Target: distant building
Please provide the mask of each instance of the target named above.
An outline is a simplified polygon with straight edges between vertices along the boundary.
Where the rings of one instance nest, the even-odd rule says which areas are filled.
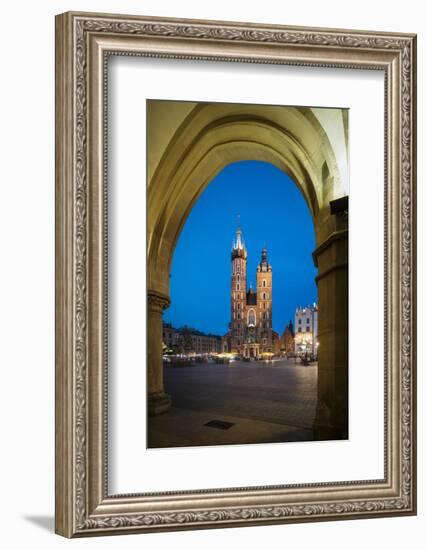
[[[294,338],[295,354],[302,355],[307,353],[317,357],[318,335],[318,308],[317,304],[313,304],[313,306],[301,307],[297,308],[295,314],[295,338]]]
[[[247,275],[246,271],[247,257],[247,250],[243,241],[241,228],[238,227],[235,241],[233,243],[231,253],[231,293],[230,300],[231,306],[229,330],[223,342],[223,350],[240,355],[247,358],[257,358],[266,353],[273,353],[272,304],[272,266],[268,263],[266,247],[262,249],[261,260],[257,267],[256,278],[256,289],[247,288]]]
[[[295,337],[293,324],[291,319],[286,326],[284,331],[280,339],[280,352],[284,354],[294,353],[295,349]]]
[[[279,334],[277,332],[273,331],[273,351],[275,355],[276,355],[280,354],[281,342],[281,338]]]
[[[217,335],[204,333],[193,328],[185,326],[177,329],[173,328],[171,324],[167,323],[163,323],[163,343],[170,349],[178,353],[192,354],[201,355],[216,354],[221,352],[221,337]]]
[[[172,350],[176,345],[178,336],[175,330],[170,323],[165,323],[164,321],[163,326],[163,343],[168,349]]]

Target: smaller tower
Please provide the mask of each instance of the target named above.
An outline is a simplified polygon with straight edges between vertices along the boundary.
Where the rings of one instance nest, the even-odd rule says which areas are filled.
[[[263,247],[261,255],[261,260],[257,268],[257,303],[259,319],[258,335],[260,344],[261,352],[273,352],[272,310],[272,268],[268,261],[266,247]]]

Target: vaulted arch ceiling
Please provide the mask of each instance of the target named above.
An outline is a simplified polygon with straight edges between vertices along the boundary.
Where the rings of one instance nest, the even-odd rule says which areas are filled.
[[[189,213],[196,200],[216,174],[229,164],[241,160],[259,160],[272,163],[289,175],[300,189],[310,209],[314,223],[318,245],[329,232],[329,201],[344,194],[342,181],[344,177],[342,149],[338,160],[328,135],[319,120],[322,116],[310,108],[208,103],[197,104],[182,102],[149,102],[148,117],[149,176],[148,195],[149,212],[148,227],[149,283],[164,293],[168,293],[170,263],[177,239]]]

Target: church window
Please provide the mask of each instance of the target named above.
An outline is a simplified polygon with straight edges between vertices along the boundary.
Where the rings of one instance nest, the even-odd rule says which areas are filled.
[[[266,280],[263,280],[263,287],[266,287]]]
[[[238,273],[237,277],[237,281],[240,281],[240,276]]]
[[[240,290],[240,283],[237,283],[237,290]]]
[[[238,312],[237,315],[237,319],[240,319],[240,312]]]
[[[256,323],[256,320],[255,311],[252,309],[250,309],[248,313],[248,325],[253,325],[253,327]]]

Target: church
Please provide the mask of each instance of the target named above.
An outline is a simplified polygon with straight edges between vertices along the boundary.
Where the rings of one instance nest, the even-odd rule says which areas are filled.
[[[257,267],[256,278],[256,288],[247,287],[247,250],[242,236],[242,232],[239,225],[231,252],[231,318],[228,332],[225,339],[227,350],[248,359],[257,359],[266,354],[273,353],[272,304],[272,266],[268,263],[266,247],[262,249],[261,259]]]

